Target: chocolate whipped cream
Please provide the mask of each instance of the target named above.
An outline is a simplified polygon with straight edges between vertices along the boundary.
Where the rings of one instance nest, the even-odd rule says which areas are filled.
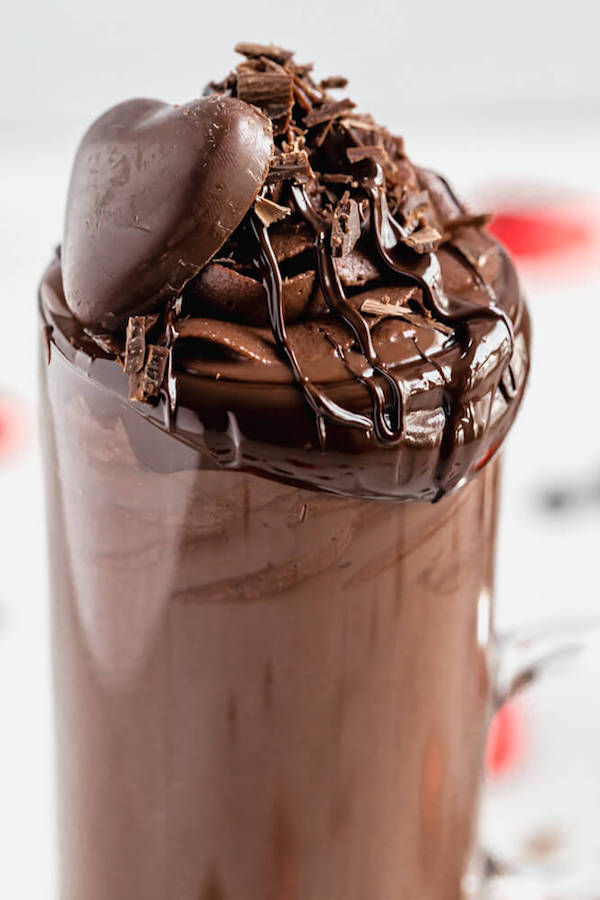
[[[436,500],[463,482],[494,455],[517,414],[529,366],[529,320],[512,263],[486,230],[487,216],[470,213],[443,178],[410,162],[403,141],[354,108],[340,76],[319,81],[287,51],[273,46],[239,44],[242,61],[222,82],[210,84],[202,98],[178,107],[153,100],[132,100],[113,108],[93,124],[76,152],[62,248],[47,270],[41,286],[41,305],[51,348],[75,362],[95,382],[122,397],[130,409],[201,453],[207,465],[240,469],[310,488],[364,498]],[[177,465],[175,453],[166,462],[131,415],[123,419],[138,458],[156,471]]]

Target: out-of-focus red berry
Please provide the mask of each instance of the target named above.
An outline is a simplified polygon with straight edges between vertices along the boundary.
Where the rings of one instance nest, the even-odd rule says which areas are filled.
[[[503,705],[493,718],[488,734],[486,753],[486,771],[490,777],[500,777],[514,768],[520,759],[523,748],[523,724],[520,709],[513,701]]]
[[[10,398],[0,396],[0,463],[20,450],[25,440],[26,433],[24,412],[16,401]]]
[[[583,249],[594,243],[594,230],[584,214],[579,218],[576,211],[550,208],[539,209],[507,209],[496,214],[489,227],[498,240],[517,258],[530,259]]]

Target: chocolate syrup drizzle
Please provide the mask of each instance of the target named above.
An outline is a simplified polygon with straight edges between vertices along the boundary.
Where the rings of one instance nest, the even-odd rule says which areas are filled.
[[[321,443],[324,443],[326,418],[340,425],[357,426],[369,431],[373,428],[374,422],[367,417],[347,410],[333,401],[304,375],[295,352],[289,342],[283,311],[282,292],[282,276],[270,240],[267,227],[253,213],[249,221],[251,231],[257,243],[257,252],[256,263],[262,275],[267,298],[267,307],[270,324],[277,343],[288,361],[295,379],[302,389],[308,403],[315,414]]]
[[[320,442],[324,445],[326,420],[338,425],[359,427],[374,435],[383,445],[396,446],[404,437],[405,392],[400,374],[389,370],[376,353],[367,321],[346,297],[330,249],[331,224],[315,209],[304,186],[295,182],[291,187],[291,195],[296,209],[314,231],[318,274],[322,293],[332,313],[348,326],[370,368],[354,375],[369,391],[372,402],[371,418],[344,408],[333,401],[304,374],[287,334],[283,310],[281,272],[270,242],[268,230],[253,212],[249,217],[249,226],[257,247],[255,262],[261,274],[266,293],[269,320],[275,339],[316,418]],[[459,429],[473,428],[473,417],[466,399],[469,382],[474,374],[475,357],[479,341],[472,335],[472,325],[476,320],[491,319],[494,326],[498,320],[506,327],[510,349],[507,364],[499,369],[498,380],[492,393],[492,402],[498,388],[504,391],[503,376],[510,364],[514,343],[513,325],[509,316],[497,306],[495,292],[472,260],[450,241],[450,245],[472,272],[476,282],[486,291],[489,302],[485,305],[464,299],[451,298],[444,291],[440,262],[435,252],[419,254],[409,249],[404,242],[409,233],[390,213],[387,203],[383,170],[377,162],[367,160],[354,167],[355,181],[368,199],[370,215],[369,232],[380,258],[389,271],[402,282],[415,285],[422,290],[425,306],[436,319],[452,327],[461,349],[460,361],[451,378],[444,377],[443,407],[445,419],[436,474],[439,500],[451,474]]]

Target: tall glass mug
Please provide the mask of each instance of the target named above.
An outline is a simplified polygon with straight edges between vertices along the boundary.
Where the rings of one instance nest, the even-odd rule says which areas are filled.
[[[486,730],[495,702],[496,645],[491,623],[500,462],[494,460],[465,486],[438,504],[377,502],[336,497],[240,472],[207,468],[202,457],[153,426],[55,352],[43,372],[57,736],[61,900],[458,900],[464,885],[481,897],[477,875],[463,879],[472,853]],[[178,467],[156,470],[137,461],[125,424],[129,415],[156,445],[156,456],[167,460],[177,444]]]

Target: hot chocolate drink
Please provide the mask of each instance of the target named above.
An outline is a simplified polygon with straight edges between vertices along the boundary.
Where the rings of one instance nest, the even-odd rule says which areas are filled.
[[[331,93],[345,86],[343,78],[317,79],[282,48],[243,43],[239,67],[199,99],[179,107],[147,99],[120,104],[93,124],[76,153],[62,247],[43,277],[40,300],[45,348],[42,382],[50,532],[63,900],[393,900],[456,900],[471,845],[490,699],[488,672],[499,464],[496,454],[520,405],[529,366],[529,321],[511,262],[485,229],[487,216],[467,211],[443,178],[410,162],[402,141]]]

